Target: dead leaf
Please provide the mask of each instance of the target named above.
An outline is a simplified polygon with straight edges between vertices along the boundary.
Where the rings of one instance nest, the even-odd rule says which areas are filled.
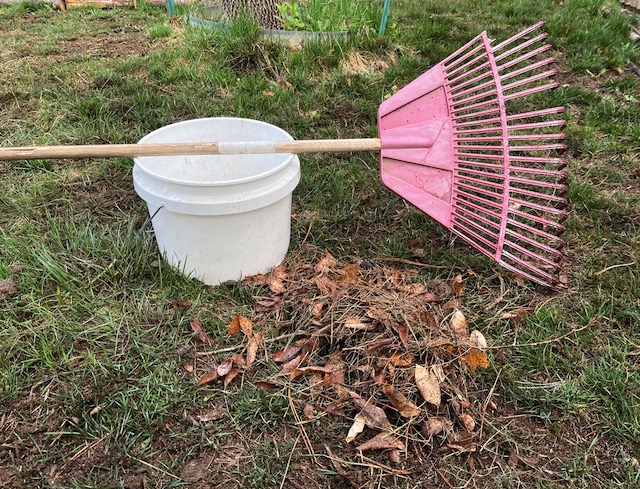
[[[355,448],[360,451],[378,450],[391,449],[395,449],[404,450],[405,446],[404,443],[395,437],[387,433],[379,433],[378,435],[364,443]]]
[[[313,406],[307,403],[303,409],[303,415],[306,420],[309,420],[314,419],[316,412]]]
[[[211,341],[206,332],[201,322],[195,317],[190,324],[191,329],[193,330],[196,336],[200,341],[209,346],[211,345]]]
[[[233,318],[229,327],[229,331],[231,335],[236,334],[241,330],[249,339],[252,335],[253,324],[250,320],[243,316],[236,315]]]
[[[463,279],[461,274],[458,274],[453,280],[451,286],[455,296],[459,297],[463,295],[464,292],[462,284]]]
[[[378,328],[377,326],[371,323],[366,321],[366,319],[362,318],[348,318],[343,323],[346,328],[365,331],[372,331]]]
[[[298,370],[298,368],[306,359],[308,355],[306,353],[297,356],[287,362],[283,364],[280,374],[291,374],[294,370]],[[302,375],[303,371],[298,371],[298,374]]]
[[[414,355],[410,352],[405,352],[401,353],[394,353],[387,361],[392,365],[398,367],[404,367],[411,366],[414,362]],[[380,360],[385,360],[384,358]]]
[[[347,443],[350,443],[363,431],[366,424],[364,415],[361,413],[359,413],[354,416],[354,421],[347,435],[346,440]]]
[[[325,305],[324,302],[320,302],[311,306],[311,312],[314,317],[319,318],[322,316],[322,313]]]
[[[278,388],[278,385],[274,383],[265,381],[259,381],[254,383],[254,385],[261,390],[265,391],[269,391],[274,390]]]
[[[257,353],[261,342],[265,332],[259,332],[252,336],[249,340],[247,348],[246,361],[246,368],[248,368],[252,365],[256,358]]]
[[[336,284],[328,277],[323,275],[314,278],[314,281],[323,296],[329,296],[333,297],[336,296],[338,288]]]
[[[395,327],[394,328],[398,334],[399,337],[402,343],[405,347],[406,348],[408,348],[408,337],[409,331],[408,327],[404,324],[400,323],[396,323]]]
[[[273,298],[262,300],[257,300],[255,303],[254,308],[256,312],[268,312],[272,310],[281,303],[282,299],[279,297],[273,297]]]
[[[242,369],[239,368],[235,366],[233,366],[226,375],[224,379],[224,383],[223,384],[225,388],[229,385],[234,378],[238,376]]]
[[[327,388],[332,385],[339,385],[344,384],[344,364],[341,353],[337,351],[331,354],[326,366],[331,368],[331,370],[328,375],[329,381],[328,380],[329,385]],[[328,377],[325,375],[325,379]]]
[[[185,363],[183,367],[187,372],[192,373],[194,369],[194,368],[193,364],[189,363],[186,364]]]
[[[215,381],[219,376],[216,369],[210,371],[203,375],[199,381],[199,386],[202,386],[207,385]]]
[[[229,359],[232,363],[234,367],[245,368],[246,364],[242,354],[238,353],[236,354],[235,354]]]
[[[256,274],[249,276],[245,277],[242,281],[244,285],[254,287],[267,285],[269,280],[267,275],[263,274]]]
[[[90,416],[94,416],[95,415],[102,410],[102,406],[98,405],[97,405],[89,412]]]
[[[466,431],[457,432],[451,433],[447,436],[447,448],[459,451],[460,452],[476,452],[476,447],[473,441],[475,437],[473,433]]]
[[[280,265],[271,269],[270,274],[272,276],[281,280],[285,280],[287,279],[289,275],[287,269],[285,265]]]
[[[408,418],[419,415],[421,411],[416,405],[404,396],[401,392],[397,392],[393,386],[388,384],[382,386],[383,393],[389,398],[394,408],[399,412],[401,416]]]
[[[390,450],[388,455],[391,462],[397,465],[401,463],[401,454],[400,450],[396,449],[391,449],[393,450]]]
[[[458,339],[465,339],[469,338],[469,334],[467,321],[463,313],[458,309],[456,309],[452,316],[449,324],[449,328],[454,337]]]
[[[412,283],[402,289],[411,295],[415,295],[426,294],[428,289],[427,285],[423,283]]]
[[[473,330],[470,334],[469,338],[469,342],[474,346],[482,350],[486,349],[488,346],[486,339],[481,332],[477,330]]]
[[[468,432],[472,432],[475,428],[475,422],[471,416],[466,413],[462,413],[458,416],[458,420],[461,424]]]
[[[278,363],[285,362],[293,358],[299,354],[306,345],[309,340],[308,338],[303,338],[295,341],[285,348],[276,352],[273,356],[273,360]]]
[[[274,293],[280,295],[287,291],[282,280],[276,277],[271,277],[270,275],[268,282],[269,289]]]
[[[518,309],[508,312],[503,313],[500,317],[501,320],[524,317],[532,310],[529,308],[518,308]]]
[[[222,377],[228,374],[230,370],[231,370],[233,366],[233,362],[230,360],[226,360],[219,365],[216,370],[218,374],[219,377]]]
[[[17,295],[19,292],[19,290],[12,278],[8,278],[0,281],[0,301],[10,297]]]
[[[357,407],[361,409],[361,413],[364,417],[367,425],[372,428],[387,432],[392,431],[393,427],[389,421],[384,410],[365,400],[355,392],[349,390],[349,394]]]
[[[340,275],[337,279],[341,285],[345,286],[356,285],[359,279],[359,271],[357,267],[353,265],[346,265],[342,270]]]
[[[266,90],[262,92],[263,97],[264,96],[273,97],[275,95],[273,91],[267,90]]]
[[[419,391],[424,399],[426,401],[436,407],[440,405],[441,401],[441,394],[440,383],[435,374],[426,368],[420,365],[415,365],[415,381]]]
[[[427,438],[437,435],[452,428],[453,424],[450,420],[444,417],[434,417],[426,420],[421,431],[423,435]]]
[[[476,348],[470,348],[468,352],[462,357],[463,361],[468,365],[471,371],[475,371],[477,367],[488,368],[490,364],[488,357],[486,353]]]
[[[191,306],[190,305],[189,301],[183,300],[179,300],[172,302],[170,306],[173,309],[184,308],[188,308]]]
[[[314,270],[320,274],[325,274],[329,272],[331,268],[335,266],[337,262],[335,258],[327,251],[324,257],[317,263]]]
[[[440,302],[442,299],[435,295],[431,293],[426,293],[422,298],[423,301],[428,303],[435,302]]]
[[[224,413],[220,409],[216,407],[217,408],[210,409],[200,414],[195,416],[196,419],[201,422],[205,422],[217,420],[223,417]]]

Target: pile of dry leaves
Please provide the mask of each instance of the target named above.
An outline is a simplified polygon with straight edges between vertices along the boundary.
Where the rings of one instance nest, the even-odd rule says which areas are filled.
[[[229,335],[243,334],[244,338],[238,348],[214,351],[223,361],[196,368],[194,373],[202,386],[221,384],[227,387],[241,374],[252,370],[255,386],[265,390],[293,388],[305,419],[310,420],[327,415],[348,417],[353,423],[343,439],[362,452],[383,450],[392,462],[399,463],[411,443],[460,452],[475,452],[485,410],[495,408],[490,399],[472,400],[466,393],[467,379],[477,368],[488,368],[487,343],[481,331],[470,330],[461,308],[464,295],[462,275],[451,281],[421,281],[416,269],[401,270],[357,260],[343,264],[328,253],[311,265],[294,257],[268,274],[247,277],[242,284],[251,288],[255,299],[252,317],[235,316],[229,326]],[[211,342],[200,321],[194,318],[190,325],[200,341],[209,346]],[[279,374],[264,378],[258,364],[270,361],[279,365]],[[266,331],[276,334],[266,340]]]

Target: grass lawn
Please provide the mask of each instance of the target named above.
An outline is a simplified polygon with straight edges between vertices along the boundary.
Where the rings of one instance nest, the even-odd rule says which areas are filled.
[[[289,48],[260,38],[257,26],[242,20],[223,33],[193,28],[159,8],[60,11],[26,4],[0,7],[0,145],[132,143],[161,126],[197,117],[238,116],[274,123],[299,139],[376,137],[376,109],[384,99],[484,30],[500,41],[543,19],[557,59],[559,89],[536,98],[544,106],[566,106],[570,211],[565,239],[567,285],[554,291],[523,281],[473,250],[379,184],[377,154],[301,155],[302,179],[294,193],[290,254],[274,275],[210,288],[169,268],[158,255],[145,204],[133,191],[130,158],[0,162],[0,486],[5,487],[232,487],[297,488],[352,487],[605,488],[640,487],[640,81],[626,62],[640,63],[640,46],[628,39],[633,17],[612,0],[551,0],[393,0],[385,38],[376,39],[377,25],[353,38]],[[414,380],[426,365],[439,388],[439,403],[425,402]],[[483,352],[460,340],[460,330],[489,344]],[[393,433],[372,451],[360,446],[381,431]],[[364,418],[364,431],[348,444],[346,435]],[[198,385],[210,371],[221,378]]]

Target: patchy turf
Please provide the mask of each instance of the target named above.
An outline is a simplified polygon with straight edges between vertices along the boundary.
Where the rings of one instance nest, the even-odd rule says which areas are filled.
[[[631,18],[615,3],[596,0],[470,2],[469,0],[394,2],[387,37],[379,40],[371,33],[351,40],[291,49],[259,39],[257,27],[243,19],[226,34],[188,28],[179,18],[169,21],[163,9],[58,11],[26,4],[0,8],[0,144],[8,145],[133,142],[154,129],[182,119],[232,114],[272,122],[300,138],[375,136],[379,102],[485,28],[499,39],[541,19],[546,21],[558,62],[560,88],[539,101],[545,105],[563,104],[567,109],[571,215],[566,227],[568,286],[555,292],[534,286],[490,263],[379,185],[376,154],[302,156],[302,181],[295,192],[291,251],[283,267],[270,275],[212,289],[169,269],[158,255],[144,205],[132,189],[129,159],[0,162],[0,477],[3,487],[483,487],[634,487],[640,484],[638,441],[640,436],[639,325],[640,119],[639,80],[625,62],[640,63],[637,45],[627,40]],[[363,433],[346,443],[359,412],[365,419]],[[229,334],[234,317],[245,317],[244,332]],[[378,422],[392,436],[380,439]],[[377,450],[361,445],[374,438]],[[432,402],[437,384],[441,402]]]

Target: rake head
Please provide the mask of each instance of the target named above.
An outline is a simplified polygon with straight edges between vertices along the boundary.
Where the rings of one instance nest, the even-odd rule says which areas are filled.
[[[544,42],[546,34],[540,31],[544,24],[539,23],[494,46],[484,32],[381,104],[378,114],[378,125],[382,144],[380,173],[383,184],[407,200],[477,249],[510,270],[545,286],[558,285],[564,242],[561,238],[567,214],[565,161],[560,157],[565,149],[562,131],[567,122],[559,118],[564,108],[537,109],[521,98],[558,86],[551,78],[557,72],[549,67],[554,60],[543,55],[552,47]]]

